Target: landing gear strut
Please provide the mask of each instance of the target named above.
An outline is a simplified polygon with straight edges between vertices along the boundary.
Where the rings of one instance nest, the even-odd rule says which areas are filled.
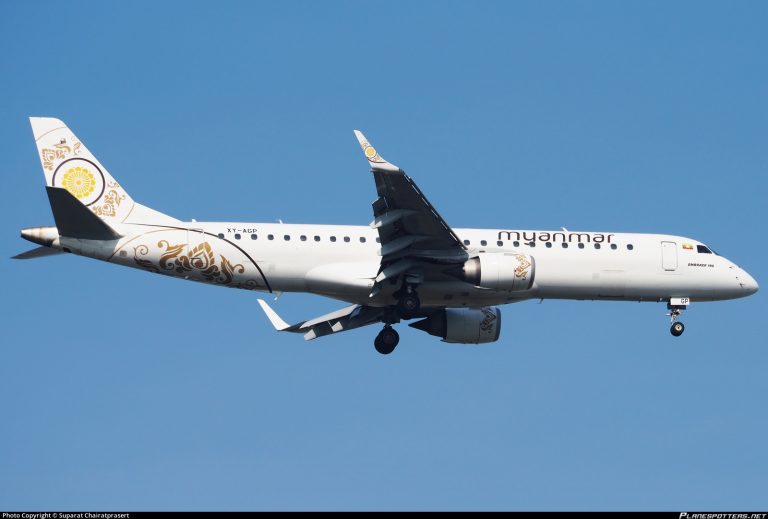
[[[421,305],[420,300],[414,288],[410,285],[406,285],[403,292],[399,298],[397,306],[400,313],[406,319],[414,316],[419,312]]]
[[[374,344],[376,351],[384,355],[391,354],[399,343],[399,334],[388,323],[376,337]]]
[[[670,330],[670,332],[673,336],[678,337],[683,334],[685,327],[682,322],[677,321],[678,317],[681,315],[682,311],[686,309],[690,300],[687,298],[673,298],[667,305],[668,310],[670,311],[667,315],[671,318],[672,324]]]

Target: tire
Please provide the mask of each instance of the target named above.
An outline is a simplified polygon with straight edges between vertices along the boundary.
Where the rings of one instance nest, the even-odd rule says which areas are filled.
[[[683,323],[681,322],[676,322],[671,325],[670,331],[673,336],[677,337],[683,334],[685,327]]]
[[[377,336],[374,342],[375,350],[381,354],[386,355],[392,353],[398,344],[399,342],[399,335],[392,327],[385,327]]]

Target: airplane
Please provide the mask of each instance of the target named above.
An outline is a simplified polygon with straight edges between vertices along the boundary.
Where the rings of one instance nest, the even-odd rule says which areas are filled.
[[[30,121],[46,181],[46,189],[56,225],[22,229],[21,237],[40,246],[13,258],[28,259],[62,253],[71,253],[146,271],[219,286],[272,293],[307,292],[344,301],[350,305],[326,315],[289,325],[261,298],[257,301],[277,331],[300,333],[308,340],[375,324],[384,324],[373,343],[379,354],[392,354],[400,339],[393,324],[416,319],[408,325],[450,343],[480,344],[498,341],[501,329],[500,305],[534,299],[552,299],[666,302],[673,336],[681,336],[685,327],[678,317],[691,303],[746,297],[758,291],[758,284],[746,271],[697,240],[673,235],[561,231],[451,228],[409,176],[398,167],[384,159],[359,130],[353,131],[371,168],[378,196],[373,203],[373,221],[367,226],[182,221],[137,203],[65,124],[56,118],[30,117]]]

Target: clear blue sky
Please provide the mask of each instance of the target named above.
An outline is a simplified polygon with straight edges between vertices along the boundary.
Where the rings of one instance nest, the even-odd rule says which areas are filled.
[[[1,207],[3,295],[0,308],[0,509],[764,509],[768,507],[768,353],[765,327],[768,134],[768,5],[764,2],[32,2],[8,1],[0,3],[0,117],[5,185]],[[368,224],[376,191],[351,129],[362,128],[385,157],[406,169],[452,226],[671,233],[699,238],[752,273],[764,290],[747,300],[693,305],[685,315],[686,335],[673,339],[663,304],[544,301],[505,306],[501,341],[480,347],[449,345],[403,325],[397,352],[382,358],[372,347],[376,326],[305,344],[299,336],[274,333],[251,293],[182,282],[73,256],[18,262],[7,258],[32,246],[17,236],[22,227],[53,224],[28,120],[31,114],[64,119],[136,200],[182,219]],[[343,305],[317,297],[285,294],[274,306],[288,321],[307,319]]]

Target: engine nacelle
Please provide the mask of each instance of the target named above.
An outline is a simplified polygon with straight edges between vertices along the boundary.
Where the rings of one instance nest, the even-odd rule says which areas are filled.
[[[501,311],[495,307],[484,307],[479,309],[459,308],[449,308],[437,311],[429,317],[420,321],[408,325],[410,326],[425,331],[431,335],[441,337],[444,342],[452,343],[475,344],[495,342],[499,337],[501,326]]]
[[[530,289],[533,285],[535,273],[535,262],[532,256],[519,253],[493,252],[495,253],[481,253],[476,257],[470,259],[463,265],[461,279],[476,286],[497,290],[516,291],[522,291]]]

